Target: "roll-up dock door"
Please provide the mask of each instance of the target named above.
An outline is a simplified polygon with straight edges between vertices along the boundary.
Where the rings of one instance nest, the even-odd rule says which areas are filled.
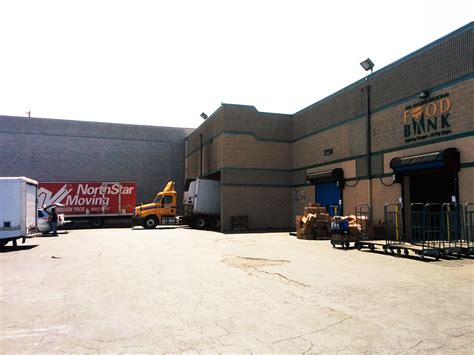
[[[315,184],[315,190],[316,202],[321,204],[321,206],[326,208],[330,215],[334,215],[334,210],[329,208],[332,206],[339,206],[340,212],[342,214],[343,205],[342,202],[342,189],[344,185],[344,178],[343,169],[336,169],[314,173],[309,173],[307,176],[307,180]]]
[[[418,155],[392,159],[390,166],[393,170],[397,181],[401,183],[405,204],[416,203],[437,203],[456,202],[459,200],[458,191],[458,173],[460,166],[460,160],[459,151],[455,148],[449,148],[440,151]]]
[[[403,212],[405,235],[411,239],[413,213],[421,212],[427,203],[433,204],[431,208],[435,212],[439,212],[443,203],[459,202],[458,183],[458,172],[460,168],[460,156],[459,151],[455,148],[448,148],[441,151],[405,157],[398,157],[391,160],[390,165],[394,172],[396,181],[402,184]],[[437,224],[435,228],[441,228]]]

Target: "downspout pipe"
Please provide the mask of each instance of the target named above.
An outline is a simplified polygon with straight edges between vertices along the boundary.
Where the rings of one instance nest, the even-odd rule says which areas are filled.
[[[203,136],[204,135],[200,134],[200,170],[199,177],[202,178],[203,170]]]
[[[368,189],[368,203],[372,208],[372,185],[371,180],[372,176],[371,159],[371,86],[367,84],[366,89],[367,109],[367,113],[366,136],[366,143],[367,163],[367,167]]]

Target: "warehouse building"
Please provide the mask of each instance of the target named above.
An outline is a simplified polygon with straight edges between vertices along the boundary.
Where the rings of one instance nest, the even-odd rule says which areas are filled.
[[[137,202],[152,202],[157,192],[161,191],[170,179],[175,179],[177,191],[182,194],[184,186],[184,140],[193,129],[79,121],[52,119],[0,116],[0,176],[26,176],[41,182],[136,182]]]
[[[187,180],[201,176],[221,181],[221,231],[232,230],[232,216],[247,216],[249,229],[292,229],[295,215],[301,214],[307,202],[316,201],[325,206],[340,205],[344,214],[353,214],[356,204],[365,203],[372,206],[373,220],[383,219],[383,204],[402,201],[405,206],[418,202],[474,202],[474,153],[473,22],[350,85],[320,101],[292,115],[259,112],[254,106],[223,104],[186,139],[185,175]]]

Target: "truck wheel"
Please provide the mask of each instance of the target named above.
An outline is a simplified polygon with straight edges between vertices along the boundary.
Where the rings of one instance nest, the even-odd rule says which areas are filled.
[[[220,218],[218,217],[216,217],[211,220],[211,222],[212,228],[217,229],[221,228],[220,227]]]
[[[202,229],[205,228],[207,223],[206,224],[206,219],[202,217],[198,217],[195,222],[195,224],[198,229]]]
[[[143,224],[143,227],[146,229],[154,229],[158,225],[158,221],[155,216],[151,216],[146,218]]]
[[[99,218],[95,218],[93,219],[92,219],[91,223],[94,228],[98,228],[101,227],[102,223],[102,220]]]

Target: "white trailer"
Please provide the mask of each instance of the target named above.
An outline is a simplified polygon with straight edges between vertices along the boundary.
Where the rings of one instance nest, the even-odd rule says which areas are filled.
[[[185,218],[180,218],[191,226],[197,228],[220,228],[220,182],[215,180],[197,179],[190,183],[188,191],[184,193]]]
[[[37,224],[37,196],[38,182],[34,180],[24,177],[0,177],[0,246],[5,246],[10,240],[15,247],[18,239],[22,238],[25,243],[25,238],[33,237],[39,234]]]

